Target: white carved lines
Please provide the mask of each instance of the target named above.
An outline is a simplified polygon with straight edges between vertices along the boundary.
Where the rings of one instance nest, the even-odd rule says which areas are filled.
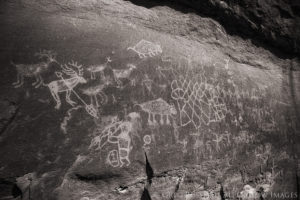
[[[221,148],[220,149],[221,145],[220,143],[225,139],[223,136],[224,135],[219,135],[215,133],[213,134],[215,137],[216,138],[212,140],[215,144],[215,148],[217,152],[219,152]]]
[[[74,90],[75,87],[80,83],[87,83],[87,81],[83,76],[83,70],[82,65],[78,65],[78,63],[73,61],[67,64],[61,65],[62,71],[63,72],[55,72],[55,73],[60,79],[61,80],[56,80],[44,85],[48,87],[50,91],[52,96],[56,102],[56,106],[55,107],[56,109],[60,109],[61,103],[60,96],[59,98],[59,93],[65,92],[66,94],[66,102],[73,106],[77,103],[73,101],[70,98],[71,93],[72,93],[85,105],[85,109],[88,114],[95,118],[99,118],[99,114],[98,112],[92,104],[88,105]],[[68,78],[64,80],[63,73],[71,77]],[[77,71],[73,69],[76,67]]]
[[[42,73],[48,70],[49,67],[52,62],[56,62],[55,61],[56,52],[44,50],[34,54],[37,56],[41,59],[47,58],[46,59],[46,61],[44,61],[34,64],[16,64],[11,61],[11,64],[14,65],[17,71],[17,81],[12,84],[16,89],[24,84],[24,77],[35,77],[36,81],[31,85],[36,88],[40,87],[43,83],[43,79],[41,76]]]
[[[118,167],[120,163],[119,161],[119,157],[118,152],[117,150],[112,150],[108,153],[107,157],[106,162],[107,163],[113,167]]]
[[[158,44],[153,43],[149,41],[142,39],[141,41],[136,44],[136,45],[132,47],[128,47],[127,50],[131,50],[137,53],[140,58],[152,57],[158,55],[162,53],[162,49],[160,45]]]
[[[172,91],[171,95],[173,99],[177,101],[177,105],[179,109],[179,114],[181,126],[185,126],[192,123],[196,129],[200,128],[201,124],[208,125],[213,122],[219,122],[224,119],[227,112],[227,108],[222,95],[222,91],[220,87],[211,85],[206,82],[204,77],[201,82],[194,81],[185,79],[181,75],[177,80],[173,80],[171,84]]]
[[[153,96],[154,98],[155,96],[155,95],[152,91],[153,80],[149,78],[148,74],[145,74],[144,79],[142,81],[142,86],[144,86],[143,89],[143,95],[146,96],[146,92],[146,91]],[[146,90],[145,92],[145,88]]]
[[[75,106],[77,107],[70,108],[67,112],[67,116],[64,117],[63,121],[60,126],[60,127],[64,134],[67,134],[67,126],[68,122],[72,117],[72,111],[79,110],[77,109],[81,108],[81,106]]]
[[[99,106],[100,103],[102,105],[107,103],[108,99],[107,95],[102,91],[109,85],[109,82],[105,82],[105,83],[99,85],[93,86],[91,86],[85,89],[82,89],[82,93],[90,97],[90,101],[92,105],[94,105],[97,109]],[[100,97],[101,101],[99,103],[98,97]]]
[[[128,166],[132,163],[129,158],[131,149],[132,149],[132,143],[131,134],[133,135],[137,134],[138,125],[140,116],[138,113],[132,112],[127,115],[128,120],[124,121],[112,121],[111,124],[107,125],[100,134],[93,138],[90,145],[89,149],[97,147],[95,150],[100,150],[109,143],[112,144],[117,144],[117,150],[110,151],[107,157],[107,161],[111,166],[116,167]]]
[[[125,69],[113,69],[113,72],[115,80],[119,86],[120,84],[121,86],[121,79],[125,79],[129,78],[129,77],[134,69],[136,69],[136,66],[132,64],[127,64],[127,68]]]
[[[112,63],[112,61],[109,56],[108,58],[107,56],[106,61],[106,62],[102,64],[98,65],[92,65],[86,68],[88,72],[89,71],[91,74],[91,78],[92,80],[96,78],[96,74],[99,73],[100,73],[102,80],[104,77],[104,71],[108,66],[111,61]]]
[[[143,138],[143,143],[144,141],[143,148],[146,152],[150,150],[149,144],[150,145],[152,141],[152,139],[150,135],[145,135]]]
[[[80,83],[85,83],[87,82],[82,75],[83,75],[82,69],[82,65],[79,65],[75,62],[70,62],[72,63],[68,63],[68,65],[61,65],[61,66],[63,70],[62,72],[71,77],[67,79],[63,79],[63,74],[60,72],[56,72],[56,75],[62,80],[57,80],[53,81],[46,85],[49,89],[51,93],[52,96],[56,102],[56,107],[54,108],[59,109],[61,105],[61,101],[59,95],[57,94],[64,92],[66,93],[66,102],[70,104],[73,107],[76,103],[70,99],[71,92],[72,92],[74,87],[75,87]],[[78,72],[71,68],[71,67],[75,68],[79,71]]]
[[[156,115],[160,115],[160,124],[164,124],[164,121],[163,116],[166,116],[166,124],[170,124],[170,122],[169,117],[177,114],[177,110],[176,110],[174,105],[169,105],[167,102],[160,98],[158,98],[158,99],[150,101],[141,104],[137,104],[135,105],[139,105],[142,110],[148,114],[148,124],[150,125],[157,124],[157,122],[155,118]],[[152,115],[152,119],[151,121],[151,117]]]

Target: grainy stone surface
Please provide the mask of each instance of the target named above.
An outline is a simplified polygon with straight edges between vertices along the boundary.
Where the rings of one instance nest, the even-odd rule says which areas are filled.
[[[9,198],[12,188],[18,187],[23,193],[23,199],[72,199],[76,200],[101,199],[140,199],[148,195],[154,200],[229,199],[259,199],[261,195],[265,199],[284,198],[296,199],[299,180],[299,59],[293,56],[298,53],[297,48],[281,49],[291,45],[287,41],[299,41],[297,26],[297,5],[275,1],[256,4],[245,1],[209,1],[205,16],[190,11],[179,4],[175,6],[154,3],[148,4],[117,0],[60,1],[50,0],[45,1],[21,0],[1,2],[0,63],[1,67],[0,90],[1,151],[0,156],[0,197]],[[232,34],[228,28],[230,16],[234,17],[232,25],[240,23],[251,31],[245,40],[245,30],[238,29]],[[274,9],[280,12],[280,17],[271,17]],[[202,5],[195,2],[184,1],[190,5]],[[215,8],[219,17],[211,16]],[[268,37],[273,29],[275,38]],[[258,32],[259,41],[252,37]],[[275,42],[271,46],[267,42]]]

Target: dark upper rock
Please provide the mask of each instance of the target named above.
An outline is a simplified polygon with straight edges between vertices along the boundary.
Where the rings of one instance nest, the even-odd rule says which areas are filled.
[[[283,57],[295,55],[299,56],[300,26],[300,19],[299,12],[300,4],[298,1],[280,0],[271,1],[265,0],[262,1],[258,0],[245,0],[241,1],[233,0],[195,0],[170,0],[158,1],[154,0],[150,1],[142,1],[130,0],[138,5],[149,7],[153,7],[162,5],[166,5],[184,12],[194,12],[202,16],[208,17],[212,18],[221,23],[228,33],[252,39],[255,44],[271,50],[279,56],[283,56]]]

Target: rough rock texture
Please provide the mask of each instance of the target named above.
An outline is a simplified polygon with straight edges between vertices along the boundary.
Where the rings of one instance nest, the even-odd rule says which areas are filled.
[[[300,4],[298,1],[280,0],[270,1],[272,0],[242,0],[244,1],[227,0],[223,1],[219,0],[176,0],[170,1],[166,0],[162,1],[142,1],[130,0],[139,5],[145,5],[148,7],[152,7],[158,5],[167,5],[179,10],[183,10],[182,5],[189,9],[189,12],[195,12],[203,16],[212,18],[220,22],[229,34],[236,34],[245,38],[249,38],[257,45],[271,50],[279,56],[290,56],[294,54],[299,56],[300,23]],[[279,53],[277,49],[281,49]]]
[[[299,196],[299,84],[300,79],[298,53],[299,32],[297,24],[299,6],[294,2],[270,1],[258,4],[246,1],[185,1],[193,10],[181,4],[111,0],[74,0],[56,1],[20,0],[16,1],[2,1],[0,8],[1,25],[0,40],[1,52],[0,105],[1,111],[0,196],[4,198],[20,195],[17,191],[22,191],[24,199],[102,199],[145,199],[148,195],[152,200],[231,199],[295,199]],[[273,15],[275,11],[281,14],[277,17]]]

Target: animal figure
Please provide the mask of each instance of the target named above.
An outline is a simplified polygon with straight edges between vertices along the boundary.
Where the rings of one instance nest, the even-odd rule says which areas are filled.
[[[106,104],[108,100],[108,98],[106,94],[102,91],[110,84],[109,82],[105,82],[105,83],[99,85],[93,86],[90,87],[86,89],[82,89],[82,93],[90,97],[91,101],[91,104],[96,106],[98,109],[99,105],[98,98],[97,96],[100,96],[101,100],[100,104]]]
[[[155,44],[151,42],[145,40],[141,40],[141,41],[137,43],[134,47],[128,47],[127,50],[132,50],[137,53],[140,58],[152,57],[157,55],[163,52],[162,51],[160,44]]]
[[[129,157],[132,148],[131,141],[131,134],[139,137],[137,134],[137,132],[141,127],[139,119],[140,119],[140,115],[136,112],[132,112],[127,115],[127,119],[124,121],[118,121],[108,125],[104,129],[101,134],[95,137],[91,142],[90,148],[97,146],[96,150],[100,150],[108,143],[118,144],[118,155],[116,155],[115,151],[111,151],[108,156],[108,161],[113,167],[117,167],[118,163],[115,159],[119,159],[120,167],[122,167],[125,163],[128,167],[131,163]]]
[[[75,87],[80,83],[87,83],[86,79],[83,76],[83,70],[82,65],[78,65],[77,62],[72,61],[72,62],[61,66],[63,70],[62,72],[71,77],[67,79],[63,79],[62,74],[61,72],[56,72],[56,75],[62,79],[63,80],[57,80],[53,81],[46,85],[49,89],[51,93],[51,94],[56,102],[56,107],[54,108],[59,109],[61,105],[61,101],[59,96],[58,93],[66,92],[66,102],[73,106],[77,103],[73,101],[70,98],[71,93],[74,87]],[[78,72],[71,68],[69,67],[73,67],[78,69]]]
[[[125,69],[114,69],[112,70],[114,75],[115,80],[119,86],[121,84],[121,80],[119,79],[122,79],[129,78],[129,77],[134,69],[136,69],[136,66],[132,64],[127,64],[127,68]]]
[[[37,56],[41,59],[46,58],[46,61],[44,61],[34,64],[16,64],[11,61],[11,64],[15,66],[17,71],[17,81],[12,84],[16,89],[24,84],[24,77],[35,77],[36,81],[31,85],[36,88],[40,87],[43,83],[43,78],[41,77],[41,73],[46,72],[49,67],[51,63],[56,61],[55,58],[56,54],[55,53],[51,51],[44,50],[34,54]]]
[[[178,114],[177,113],[177,111],[174,105],[169,105],[167,102],[160,98],[140,104],[136,104],[140,106],[142,110],[148,113],[148,124],[152,125],[157,123],[155,117],[155,115],[160,115],[160,124],[164,124],[163,117],[164,116],[166,116],[166,123],[169,124],[170,124],[169,116]],[[151,115],[152,117],[152,122],[151,119]]]
[[[112,61],[109,56],[108,58],[107,56],[106,60],[107,60],[104,64],[98,65],[92,65],[86,68],[88,72],[89,71],[91,74],[91,78],[92,80],[95,79],[96,75],[96,73],[100,72],[101,76],[102,79],[104,76],[104,71],[107,67],[110,62],[112,62]]]

